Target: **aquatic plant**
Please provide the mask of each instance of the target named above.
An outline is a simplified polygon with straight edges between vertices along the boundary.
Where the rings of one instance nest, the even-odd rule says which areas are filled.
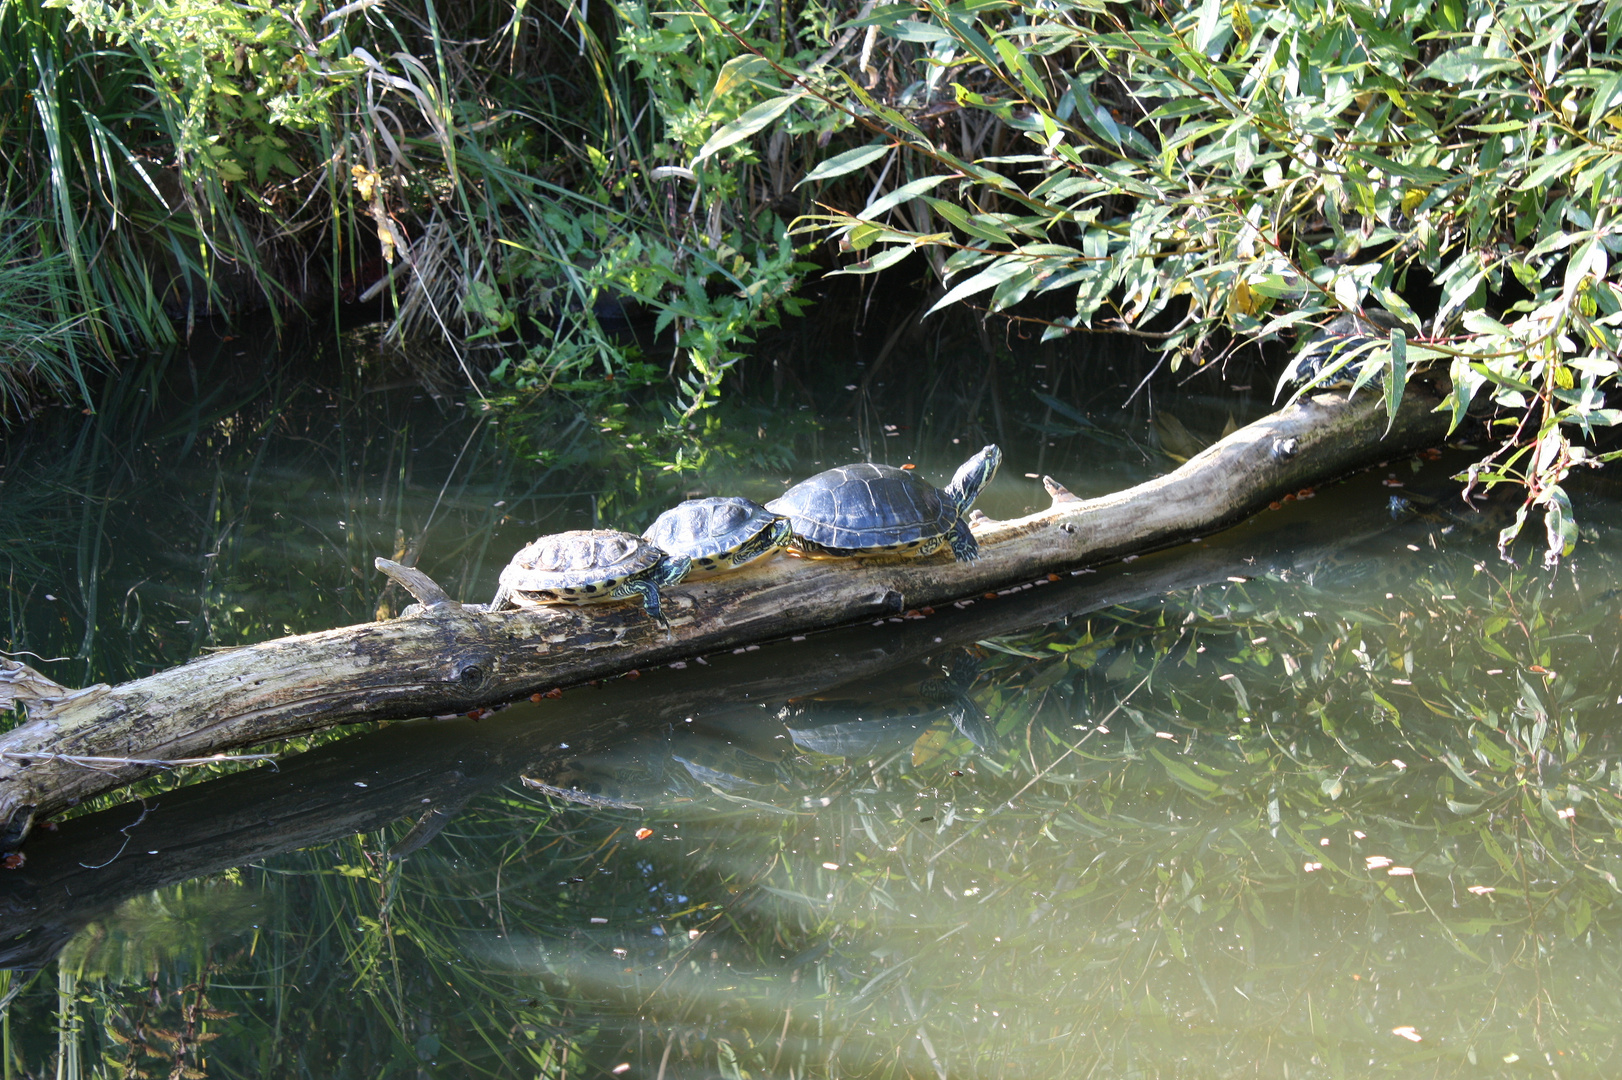
[[[99,358],[92,339],[93,315],[79,310],[73,300],[68,259],[61,253],[42,259],[32,250],[40,222],[22,219],[0,207],[0,424],[7,426],[29,415],[40,400],[51,395],[78,395],[87,401],[90,394],[85,377],[97,367]]]

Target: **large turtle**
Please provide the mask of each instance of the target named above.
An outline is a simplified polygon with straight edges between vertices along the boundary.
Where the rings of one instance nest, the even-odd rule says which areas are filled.
[[[939,490],[912,472],[887,465],[861,463],[833,468],[806,479],[766,506],[766,510],[789,517],[794,532],[791,546],[805,554],[847,556],[884,553],[927,556],[947,544],[960,562],[977,560],[980,551],[966,519],[973,501],[998,468],[1002,455],[997,445],[988,445],[962,465],[947,488]]]
[[[788,544],[792,536],[792,529],[787,519],[769,512],[755,501],[737,497],[709,497],[688,500],[664,512],[643,535],[644,539],[671,554],[685,556],[692,560],[694,570],[731,569],[760,558]]]
[[[661,611],[659,586],[678,584],[687,574],[692,561],[683,556],[669,554],[634,534],[613,530],[579,530],[544,536],[519,550],[500,574],[498,591],[487,609],[493,612],[508,606],[533,607],[554,603],[582,604],[640,596],[649,615],[668,630],[670,624]]]

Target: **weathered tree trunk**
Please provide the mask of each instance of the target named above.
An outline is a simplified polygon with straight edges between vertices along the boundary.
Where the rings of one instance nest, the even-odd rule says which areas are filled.
[[[776,558],[664,591],[673,632],[666,636],[633,604],[492,613],[450,602],[422,575],[407,583],[428,606],[415,616],[288,638],[199,658],[182,666],[118,686],[68,692],[19,663],[0,668],[0,707],[12,696],[26,704],[30,721],[0,737],[0,847],[14,845],[36,818],[156,771],[163,763],[284,738],[353,718],[382,719],[452,713],[704,653],[931,606],[1212,534],[1292,492],[1439,442],[1448,429],[1434,396],[1412,385],[1391,424],[1377,395],[1313,399],[1290,406],[1228,436],[1167,475],[1101,499],[1079,500],[1050,480],[1051,507],[1020,519],[975,522],[982,558],[970,565],[945,560]]]
[[[526,701],[490,717],[392,725],[283,760],[276,769],[258,768],[184,787],[161,797],[74,818],[51,831],[35,830],[22,868],[0,874],[0,969],[35,970],[50,962],[75,933],[132,896],[411,818],[418,823],[389,853],[406,858],[474,797],[525,776],[559,780],[579,759],[607,753],[641,763],[625,794],[656,818],[669,797],[652,778],[682,767],[660,757],[674,751],[667,729],[687,722],[739,731],[732,719],[744,713],[743,731],[773,726],[758,706],[798,697],[842,697],[878,683],[889,686],[937,672],[940,659],[979,641],[1125,604],[1134,606],[1172,592],[1280,570],[1306,570],[1396,524],[1384,507],[1366,503],[1332,521],[1303,521],[1300,513],[1276,516],[1201,544],[1094,575],[1071,577],[1013,596],[942,609],[931,617],[893,620],[751,651],[571,692],[558,700]],[[756,731],[751,754],[795,753],[778,728]],[[610,811],[636,818],[635,808]]]

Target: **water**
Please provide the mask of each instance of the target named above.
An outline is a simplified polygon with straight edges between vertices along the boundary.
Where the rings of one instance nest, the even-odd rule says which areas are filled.
[[[23,868],[0,873],[0,984],[18,991],[3,1029],[7,1075],[414,1076],[1610,1076],[1619,1053],[1622,752],[1617,743],[1617,500],[1600,485],[1580,496],[1585,544],[1558,574],[1504,565],[1493,551],[1502,512],[1462,513],[1448,476],[1467,456],[1437,462],[1399,461],[1197,544],[960,607],[697,660],[470,717],[378,725],[259,768],[153,784],[30,839]],[[1023,511],[1043,470],[1090,494],[1169,469],[1166,423],[1086,404],[1092,428],[1035,396],[1056,367],[1076,385],[1101,386],[1108,354],[1025,354],[1005,367],[995,419],[979,360],[947,358],[928,384],[845,391],[806,368],[780,385],[760,374],[712,430],[680,449],[697,467],[671,474],[637,411],[554,411],[530,423],[416,388],[313,390],[298,365],[245,369],[226,342],[222,367],[194,357],[117,383],[103,415],[45,426],[7,447],[10,648],[67,658],[44,667],[63,682],[126,678],[218,646],[363,620],[392,604],[369,559],[410,546],[452,594],[483,600],[505,555],[537,532],[598,522],[639,525],[688,489],[762,493],[862,448],[941,477],[1000,425],[1010,462],[983,502],[996,517]],[[1206,437],[1257,413],[1260,394],[1176,398],[1163,386],[1157,404]],[[181,415],[139,400],[192,373],[216,398]]]

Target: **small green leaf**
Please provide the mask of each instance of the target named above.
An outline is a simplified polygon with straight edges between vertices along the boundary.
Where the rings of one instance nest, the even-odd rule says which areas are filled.
[[[1393,327],[1390,331],[1389,339],[1391,356],[1390,365],[1385,384],[1385,403],[1388,416],[1387,433],[1393,424],[1402,400],[1406,381],[1407,363],[1406,334],[1401,328]]]
[[[960,283],[947,292],[926,314],[932,314],[944,307],[996,286],[1028,270],[1028,264],[1023,260],[1003,259],[981,272]]]
[[[1547,545],[1544,560],[1546,566],[1553,566],[1563,557],[1570,555],[1574,549],[1577,537],[1577,528],[1568,497],[1562,487],[1557,484],[1544,489],[1543,496],[1546,505],[1545,518]]]
[[[715,131],[703,145],[693,160],[695,165],[717,152],[744,140],[758,132],[791,108],[805,95],[805,91],[795,91],[765,101],[746,111],[736,119]]]
[[[1160,763],[1170,778],[1180,786],[1199,794],[1207,795],[1221,792],[1221,785],[1199,775],[1185,764],[1173,760],[1152,746],[1149,750],[1150,755]]]
[[[809,183],[831,179],[857,170],[884,156],[894,148],[891,144],[882,143],[857,148],[840,154],[820,163],[798,183],[796,187]]]
[[[915,250],[909,245],[898,245],[883,250],[870,258],[841,268],[830,273],[857,275],[875,273],[899,262]]]
[[[904,185],[890,192],[862,210],[858,216],[866,221],[875,218],[897,205],[924,194],[949,179],[942,175],[925,177]]]
[[[1512,57],[1488,57],[1486,45],[1470,45],[1456,48],[1438,57],[1419,76],[1457,85],[1472,84],[1493,73],[1518,68],[1517,62]]]
[[[766,57],[753,53],[746,53],[728,60],[720,70],[711,94],[712,100],[720,97],[729,91],[747,84],[757,75],[771,70],[771,66]]]

